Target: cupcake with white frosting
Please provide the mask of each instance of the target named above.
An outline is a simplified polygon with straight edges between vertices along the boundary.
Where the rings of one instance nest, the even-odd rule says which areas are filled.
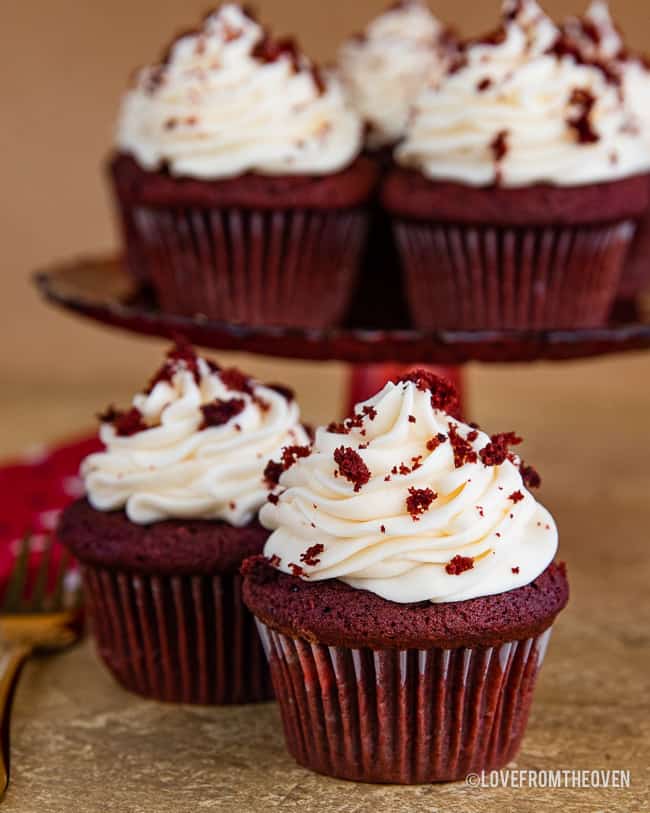
[[[244,599],[257,618],[270,663],[290,751],[301,764],[323,773],[359,781],[412,783],[460,779],[472,772],[500,767],[514,757],[523,736],[534,684],[554,619],[566,603],[569,594],[563,565],[554,564],[559,535],[552,517],[530,492],[540,482],[538,474],[515,453],[521,439],[511,432],[489,436],[458,418],[458,398],[448,382],[419,370],[386,387],[341,424],[318,429],[311,453],[277,469],[277,486],[259,515],[263,525],[272,531],[262,556],[245,562]]]
[[[165,701],[221,704],[260,701],[273,695],[252,619],[242,603],[239,567],[246,557],[261,551],[268,535],[256,517],[271,488],[264,471],[271,455],[305,454],[310,440],[300,421],[298,407],[289,389],[262,385],[234,369],[222,370],[182,344],[169,353],[165,363],[144,392],[136,395],[130,408],[122,412],[111,407],[102,417],[100,436],[105,448],[85,459],[81,471],[88,496],[66,509],[59,530],[60,537],[82,564],[85,588],[100,655],[119,682],[130,690]]]
[[[424,0],[404,0],[395,4],[371,21],[362,32],[346,41],[340,49],[338,64],[340,73],[353,105],[366,125],[366,146],[373,151],[392,147],[400,141],[405,133],[412,104],[427,83],[439,80],[449,67],[453,53],[453,38],[449,30],[431,12]]]
[[[582,17],[568,19],[563,27],[566,37],[586,59],[599,61],[617,76],[629,110],[650,154],[650,64],[645,56],[631,52],[626,46],[621,32],[613,20],[607,2],[603,0],[594,0]],[[626,262],[619,289],[619,295],[624,298],[631,298],[650,285],[650,209],[648,209],[637,230],[637,234]]]
[[[252,324],[292,324],[319,327],[336,323],[344,311],[353,285],[364,232],[363,204],[374,186],[374,167],[361,156],[362,125],[334,73],[319,70],[290,39],[273,39],[257,21],[236,4],[227,3],[206,17],[195,32],[183,35],[172,43],[161,63],[141,69],[122,104],[112,170],[121,207],[129,227],[127,231],[129,257],[153,283],[163,308],[173,312]]]
[[[485,38],[466,43],[446,76],[420,93],[404,139],[394,154],[398,165],[384,187],[383,200],[393,217],[407,279],[412,315],[420,327],[471,328],[552,328],[597,326],[606,320],[617,288],[625,255],[639,218],[647,204],[650,157],[616,73],[604,62],[582,55],[533,0],[505,0],[501,28]]]

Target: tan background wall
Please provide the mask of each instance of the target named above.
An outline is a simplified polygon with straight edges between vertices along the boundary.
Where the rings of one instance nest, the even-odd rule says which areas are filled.
[[[205,0],[5,0],[0,25],[0,257],[2,262],[0,290],[0,454],[20,448],[26,441],[44,439],[86,424],[89,416],[108,398],[123,399],[158,360],[161,345],[153,340],[135,339],[77,321],[43,307],[27,282],[31,270],[58,258],[110,249],[115,243],[107,192],[99,166],[110,144],[112,127],[119,98],[132,68],[154,57],[175,29],[194,23],[205,9]],[[319,58],[332,58],[337,43],[383,7],[383,0],[330,0],[323,2],[292,0],[257,0],[260,15],[278,32],[298,32],[307,51]],[[308,398],[317,381],[329,397],[309,405],[310,417],[321,418],[332,412],[341,387],[341,366],[284,365],[279,374],[299,385]],[[434,10],[469,34],[494,25],[499,3],[467,0],[438,0]],[[613,8],[634,47],[650,47],[650,12],[647,0],[614,0]],[[548,0],[548,11],[558,15],[581,10],[583,3]],[[264,373],[276,365],[247,359],[247,368]],[[567,368],[566,381],[572,380],[572,368]]]

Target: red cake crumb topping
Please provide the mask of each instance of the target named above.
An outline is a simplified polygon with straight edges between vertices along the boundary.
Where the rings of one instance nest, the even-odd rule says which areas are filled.
[[[296,463],[298,459],[308,457],[311,453],[311,448],[307,446],[294,445],[283,448],[282,453],[282,461],[283,471],[287,470]]]
[[[432,452],[436,450],[439,446],[447,440],[447,436],[442,433],[438,433],[437,435],[429,440],[426,445],[428,451]]]
[[[97,418],[100,423],[114,423],[121,414],[121,412],[113,405],[111,405],[105,409],[104,412],[97,414]]]
[[[467,557],[459,555],[456,555],[445,567],[446,572],[450,575],[459,575],[468,570],[473,569],[474,565],[474,559],[471,557]]]
[[[371,422],[375,419],[377,415],[376,409],[371,406],[364,406],[361,413],[357,413],[352,416],[347,418],[342,422],[331,422],[327,427],[327,431],[334,434],[348,435],[353,428],[362,428],[364,420],[367,417]],[[360,434],[365,435],[365,430],[362,430]]]
[[[277,554],[273,554],[272,556],[267,558],[268,563],[273,567],[277,568],[279,567],[281,563],[281,559]]]
[[[290,403],[295,400],[295,395],[294,391],[290,388],[279,384],[266,384],[265,386],[269,389],[281,395]]]
[[[522,492],[519,490],[517,490],[510,495],[508,499],[515,503],[515,504],[524,500],[524,496]]]
[[[517,566],[511,568],[513,574],[519,574],[520,570],[521,569]]]
[[[478,512],[481,517],[484,517],[484,510],[483,506],[476,506]]]
[[[227,389],[252,395],[253,391],[252,380],[242,372],[236,368],[231,368],[220,372],[220,377],[223,384]]]
[[[203,415],[203,421],[199,428],[200,430],[223,425],[242,412],[245,407],[245,401],[242,399],[235,398],[227,400],[216,399],[212,402],[201,407],[201,411]]]
[[[454,417],[460,417],[460,404],[458,392],[448,380],[438,376],[428,370],[418,369],[396,380],[395,384],[413,382],[420,391],[431,391],[431,404],[434,409],[443,411]]]
[[[165,382],[170,383],[177,372],[181,369],[186,369],[192,374],[196,383],[200,384],[200,373],[198,365],[199,359],[194,349],[186,340],[179,338],[176,342],[175,346],[167,353],[166,361],[150,381],[145,391],[145,395],[151,393],[155,386],[161,382]]]
[[[132,436],[148,429],[149,428],[143,419],[142,413],[137,408],[133,407],[127,411],[118,413],[112,422],[117,435],[123,437]]]
[[[413,423],[414,424],[416,423],[416,419],[415,416],[411,415],[409,415],[408,418],[409,423]]]
[[[509,149],[508,144],[508,130],[501,130],[497,134],[489,145],[496,163],[501,163],[507,154]]]
[[[365,463],[359,454],[351,448],[342,446],[334,451],[334,460],[337,464],[339,468],[338,472],[354,485],[354,491],[357,492],[370,480],[371,474]]]
[[[437,493],[428,488],[424,489],[418,489],[411,487],[409,490],[409,495],[406,500],[406,508],[413,521],[419,521],[419,517],[426,512],[437,497]]]
[[[253,58],[265,63],[271,63],[276,61],[282,57],[288,57],[291,63],[293,70],[297,72],[300,67],[300,52],[295,40],[289,37],[274,39],[270,36],[266,34],[255,47],[252,53]]]
[[[271,460],[267,464],[264,470],[264,480],[269,488],[275,488],[278,484],[281,476],[284,472],[284,467],[281,463]]]
[[[300,557],[300,561],[309,566],[315,566],[319,564],[321,560],[317,558],[325,549],[324,545],[320,543],[317,543],[308,548]]]
[[[468,463],[476,463],[478,459],[477,453],[468,441],[459,435],[456,425],[450,423],[449,430],[449,439],[453,448],[455,468],[459,468]]]
[[[591,119],[591,114],[596,103],[596,99],[592,92],[585,88],[575,88],[570,98],[570,104],[578,109],[567,120],[567,125],[575,131],[577,139],[580,144],[588,144],[598,142],[600,137],[593,127]]]
[[[267,464],[264,471],[264,478],[269,488],[274,488],[279,482],[281,475],[297,462],[298,459],[308,457],[311,453],[311,448],[308,446],[293,445],[284,447],[281,454],[281,462],[271,460]]]
[[[467,440],[470,442],[475,442],[478,438],[478,431],[474,429],[473,430],[469,432],[467,436]]]
[[[539,488],[541,485],[541,477],[535,468],[527,465],[522,461],[519,469],[525,485],[529,488]]]
[[[524,441],[513,432],[492,434],[490,441],[479,453],[481,460],[485,466],[495,466],[502,465],[508,458],[510,454],[510,446],[518,445]]]
[[[292,572],[292,576],[299,577],[304,575],[304,570],[301,566],[294,563],[289,563],[289,567]]]
[[[385,535],[386,531],[385,525],[381,525],[380,528],[380,532]]]
[[[478,82],[476,87],[478,92],[484,92],[488,90],[493,84],[493,80],[489,77],[485,77]]]
[[[272,494],[269,494],[267,498],[268,502],[276,506],[279,502],[279,495],[271,493]]]

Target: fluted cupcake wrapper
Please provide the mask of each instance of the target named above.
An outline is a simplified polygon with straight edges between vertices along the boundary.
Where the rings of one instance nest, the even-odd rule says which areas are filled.
[[[641,293],[650,289],[650,207],[640,221],[625,264],[618,291],[618,296],[624,299],[632,299]]]
[[[211,576],[157,576],[110,570],[86,565],[82,568],[85,592],[99,654],[116,679],[126,688],[145,696],[163,701],[200,704],[226,704],[256,702],[271,699],[273,695],[268,669],[251,614],[244,606],[241,596],[241,577],[236,573]]]
[[[366,214],[359,210],[271,210],[135,207],[128,237],[127,254],[132,263],[138,261],[144,266],[141,272],[153,284],[162,308],[170,312],[188,315],[202,314],[211,319],[250,324],[284,324],[317,328],[338,324],[346,312],[356,283],[366,231]]]
[[[599,326],[606,322],[618,288],[626,255],[635,231],[633,221],[591,226],[507,227],[477,226],[397,220],[394,228],[404,270],[411,314],[418,327],[428,329],[555,329]]]
[[[355,781],[410,784],[464,779],[468,773],[499,768],[509,762],[519,749],[528,718],[534,685],[550,636],[550,628],[536,638],[505,643],[497,647],[469,649],[391,650],[352,649],[328,646],[282,635],[258,621],[258,627],[270,665],[289,751],[301,765],[327,775]]]

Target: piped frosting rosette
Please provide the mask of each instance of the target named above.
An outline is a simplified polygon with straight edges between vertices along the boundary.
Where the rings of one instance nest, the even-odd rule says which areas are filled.
[[[290,391],[260,384],[234,369],[222,370],[212,363],[197,356],[191,348],[180,345],[172,352],[145,392],[136,395],[131,408],[123,413],[111,408],[102,418],[100,436],[106,450],[90,456],[83,462],[82,473],[91,505],[100,512],[124,509],[131,522],[147,524],[166,519],[190,519],[223,520],[239,528],[252,521],[269,493],[264,477],[264,469],[269,457],[280,453],[283,447],[308,444],[309,438],[300,422],[299,408]]]
[[[327,174],[346,168],[359,153],[362,135],[361,120],[349,105],[338,79],[331,73],[320,72],[290,39],[273,40],[256,20],[236,4],[227,3],[205,18],[198,30],[180,37],[172,45],[162,63],[142,69],[123,103],[117,135],[118,149],[134,156],[143,169],[156,170],[165,165],[172,175],[204,179],[231,178],[250,171],[265,174]]]
[[[406,167],[414,167],[432,180],[451,180],[479,187],[496,183],[510,188],[542,183],[569,186],[609,182],[649,171],[650,156],[619,86],[619,77],[602,62],[582,55],[533,0],[505,0],[501,26],[491,35],[465,44],[454,65],[443,79],[424,89],[418,98],[404,141],[396,151],[396,161]]]
[[[388,383],[378,395],[357,407],[354,416],[342,424],[318,429],[312,451],[300,456],[285,455],[284,463],[267,466],[267,477],[279,484],[260,514],[261,523],[272,531],[264,553],[281,571],[310,580],[337,579],[397,603],[457,601],[504,592],[531,583],[552,562],[558,546],[558,533],[551,515],[532,496],[528,486],[537,485],[538,476],[510,450],[521,441],[512,433],[490,436],[458,419],[458,398],[447,382],[421,370],[396,383]]]

